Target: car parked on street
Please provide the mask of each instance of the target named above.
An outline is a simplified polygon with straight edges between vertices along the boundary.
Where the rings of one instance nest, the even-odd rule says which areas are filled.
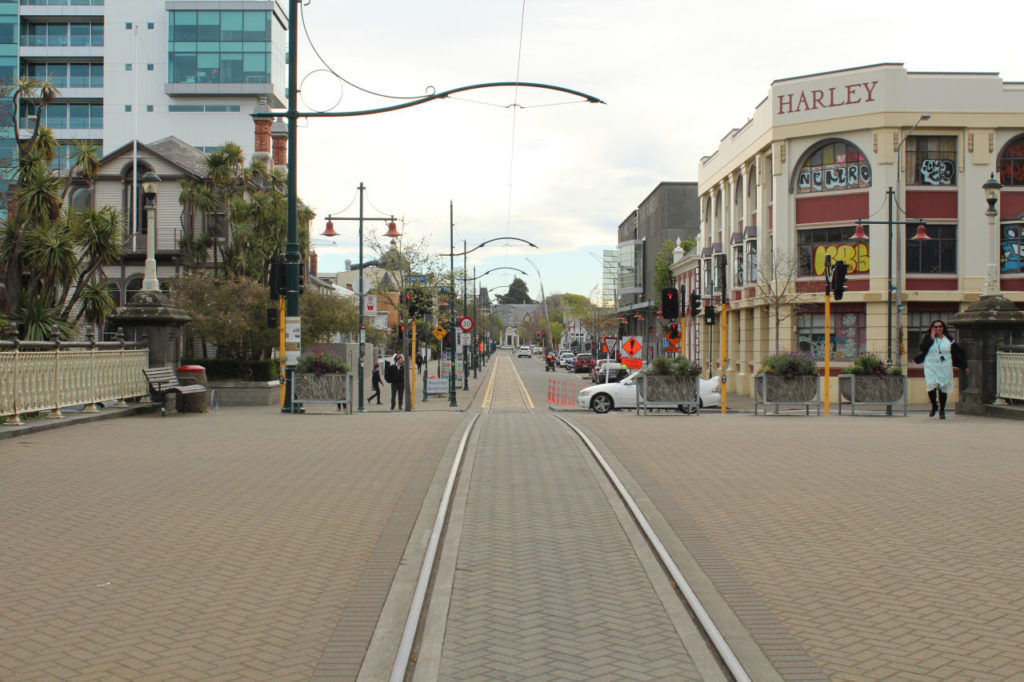
[[[568,369],[570,368],[575,356],[572,352],[568,351],[562,351],[559,355],[558,362],[563,368]]]
[[[637,385],[640,375],[640,371],[635,371],[619,382],[600,384],[582,389],[578,395],[577,406],[586,409],[590,409],[602,415],[614,409],[635,409],[637,405]],[[699,404],[701,408],[721,406],[721,385],[719,375],[709,379],[699,378]]]
[[[590,373],[590,378],[593,383],[607,383],[613,381],[618,381],[628,375],[628,370],[617,360],[613,358],[604,358],[596,361],[595,366]]]
[[[527,345],[522,345],[524,346],[520,346],[517,352],[517,357],[526,357],[528,358],[532,356],[531,348]]]
[[[593,355],[589,353],[581,353],[574,358],[573,369],[574,373],[589,373],[594,368],[595,362]]]

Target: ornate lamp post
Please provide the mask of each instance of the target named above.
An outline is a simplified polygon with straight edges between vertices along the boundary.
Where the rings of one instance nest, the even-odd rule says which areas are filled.
[[[156,218],[156,199],[161,179],[154,171],[150,170],[142,176],[141,181],[145,198],[145,207],[147,214],[146,256],[144,267],[144,277],[142,285],[143,290],[159,291],[159,282],[157,276],[155,252]]]
[[[988,207],[986,212],[989,222],[989,234],[994,244],[990,251],[991,261],[987,266],[986,280],[981,293],[985,296],[1000,294],[1000,244],[1001,238],[997,207],[1002,186],[992,173],[982,186]]]
[[[365,217],[363,211],[365,186],[361,181],[357,188],[359,193],[359,217],[348,217],[326,216],[327,223],[324,231],[321,236],[332,238],[339,235],[334,228],[333,221],[358,221],[359,261],[358,265],[359,277],[356,288],[359,298],[359,310],[358,317],[359,329],[358,352],[357,393],[358,397],[357,412],[364,413],[364,364],[365,348],[364,297],[368,289],[363,272],[364,263],[363,248],[364,243],[363,234],[363,227],[364,221],[388,221],[388,230],[384,236],[393,240],[399,236],[395,222],[394,216],[386,217]]]

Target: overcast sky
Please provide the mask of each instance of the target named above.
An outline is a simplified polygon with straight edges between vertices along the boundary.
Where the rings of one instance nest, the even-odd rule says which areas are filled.
[[[924,3],[866,0],[854,3],[784,0],[696,2],[671,0],[314,0],[304,10],[310,40],[330,67],[356,85],[387,95],[414,96],[482,82],[521,80],[556,85],[592,94],[608,104],[565,103],[574,98],[533,89],[477,91],[397,112],[361,117],[310,120],[299,128],[299,194],[318,213],[313,235],[321,233],[327,213],[357,217],[356,186],[367,184],[365,216],[394,215],[403,219],[407,240],[428,239],[440,254],[449,250],[449,201],[454,203],[455,243],[474,246],[493,237],[514,236],[536,243],[539,249],[493,243],[468,256],[479,272],[503,265],[525,270],[531,294],[539,297],[540,283],[526,256],[540,267],[545,293],[597,294],[601,278],[600,251],[615,248],[617,226],[660,181],[696,181],[698,159],[714,152],[723,135],[746,122],[774,79],[883,62],[902,62],[912,71],[997,71],[1007,81],[1024,81],[1024,59],[1013,29],[1022,19],[1018,3],[1000,0],[975,5],[941,0]],[[328,109],[347,111],[377,108],[397,102],[362,94],[325,71],[300,33],[301,110]],[[341,235],[331,243],[315,240],[321,273],[343,269],[345,259],[358,260],[356,223],[335,223]],[[479,280],[492,289],[508,284],[516,273],[505,269]],[[366,223],[366,230],[383,230],[382,223]]]

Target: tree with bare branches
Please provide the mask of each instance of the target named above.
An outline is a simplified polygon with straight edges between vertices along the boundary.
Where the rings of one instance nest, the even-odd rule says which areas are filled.
[[[768,253],[760,258],[756,270],[756,285],[758,294],[767,303],[775,324],[774,353],[780,352],[780,337],[781,323],[795,314],[797,304],[809,299],[808,295],[797,291],[796,282],[799,275],[799,262],[789,254],[774,254]]]

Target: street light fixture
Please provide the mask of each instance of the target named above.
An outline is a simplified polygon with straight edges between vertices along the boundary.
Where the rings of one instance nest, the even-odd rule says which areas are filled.
[[[987,266],[986,280],[981,295],[997,295],[1000,290],[1000,233],[997,206],[1000,196],[1002,185],[992,173],[982,186],[988,207],[985,213],[989,220],[989,232],[990,238],[993,242],[993,247],[989,249],[992,260]]]
[[[389,217],[364,217],[364,198],[365,186],[361,181],[357,188],[359,195],[359,217],[326,216],[326,228],[321,235],[325,237],[334,237],[340,234],[335,231],[333,221],[358,221],[359,261],[358,266],[359,276],[356,287],[359,298],[359,306],[358,319],[359,327],[357,383],[358,387],[357,412],[364,413],[364,365],[365,347],[364,298],[368,288],[363,273],[364,263],[363,248],[364,244],[363,231],[364,221],[388,221],[388,230],[384,236],[392,238],[392,244],[399,235],[393,215]],[[291,407],[289,404],[285,411],[290,411]]]
[[[142,290],[159,291],[159,282],[157,276],[155,254],[156,217],[156,199],[161,179],[154,171],[150,170],[142,176],[141,181],[145,198],[147,215],[146,257],[144,267],[144,277],[142,285]]]

